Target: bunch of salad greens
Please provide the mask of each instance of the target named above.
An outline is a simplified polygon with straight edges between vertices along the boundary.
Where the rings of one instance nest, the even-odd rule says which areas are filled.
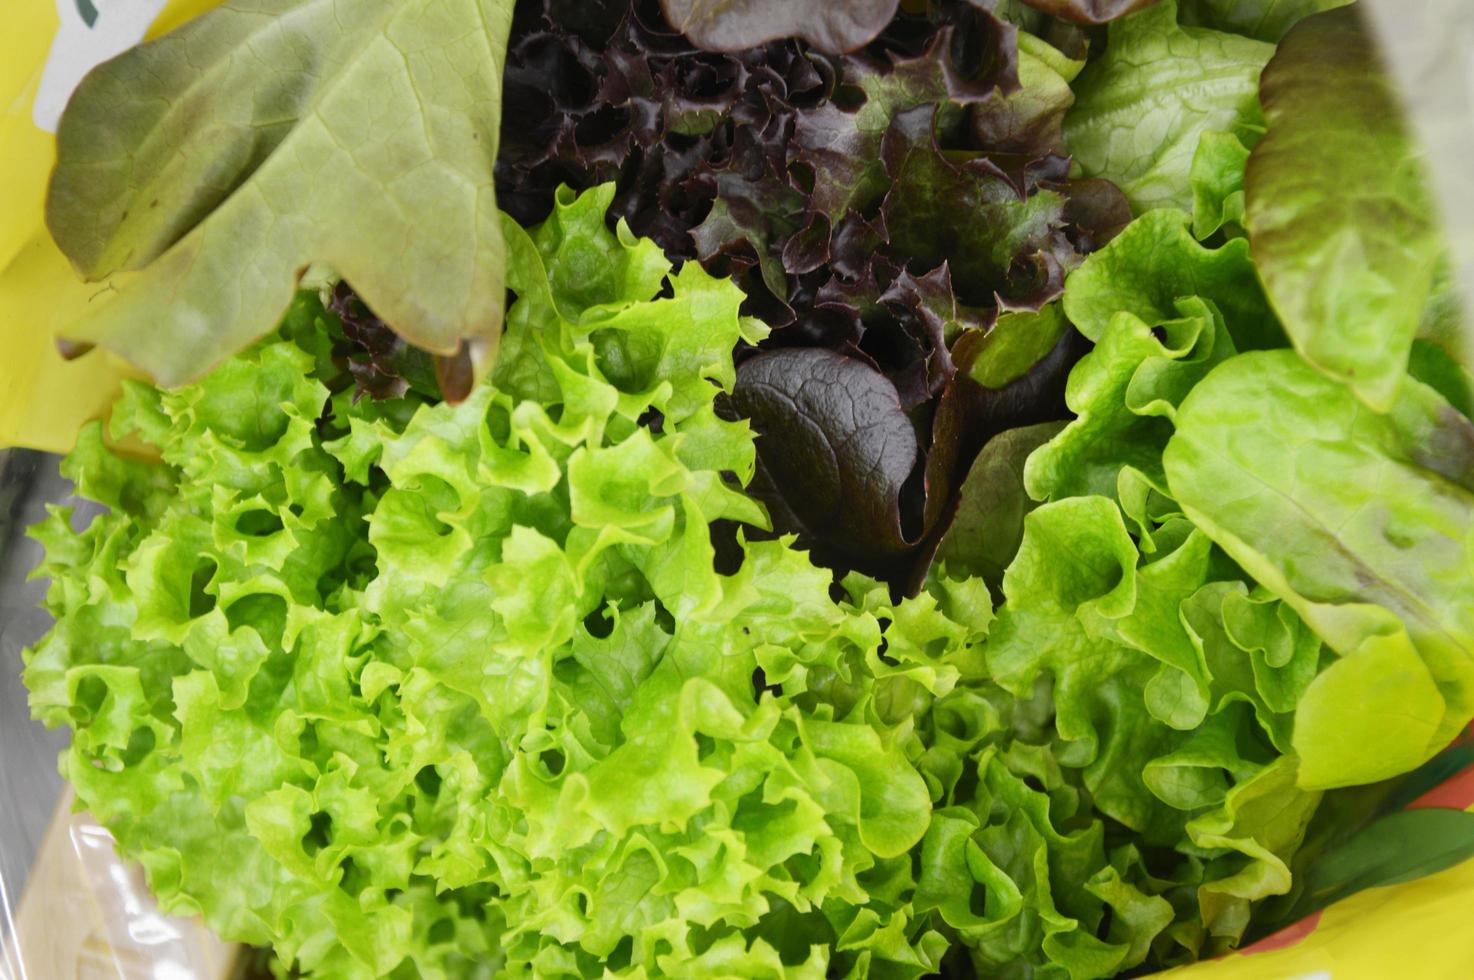
[[[522,4],[513,27],[498,187],[504,206],[523,223],[542,220],[556,185],[616,181],[615,212],[679,260],[699,260],[713,275],[734,276],[748,296],[744,308],[775,328],[761,351],[741,351],[733,404],[763,432],[755,494],[769,506],[776,522],[829,561],[913,585],[923,575],[967,464],[991,433],[1063,416],[1063,378],[1083,346],[1062,320],[1025,320],[980,345],[999,317],[1037,311],[1060,295],[1065,274],[1130,219],[1127,201],[1109,181],[1070,178],[1060,128],[1073,96],[1068,82],[1082,67],[1085,36],[1073,25],[1025,16],[1035,35],[988,7],[963,0],[907,5],[880,30],[853,36],[848,54],[796,40],[767,43],[767,22],[724,16],[724,52],[708,51],[677,35],[656,10],[629,1],[588,4],[574,13],[546,0]],[[816,474],[808,464],[816,444],[850,446],[833,472]],[[998,390],[981,388],[969,374],[978,359]]]
[[[78,336],[131,354],[168,384],[130,383],[109,424],[153,455],[118,455],[95,423],[64,466],[81,494],[110,508],[80,530],[65,507],[37,528],[56,626],[25,658],[34,712],[75,732],[62,769],[170,910],[199,913],[226,938],[273,947],[282,974],[331,977],[1111,977],[1222,953],[1356,889],[1434,871],[1474,853],[1474,816],[1398,809],[1469,753],[1440,754],[1474,719],[1474,384],[1448,340],[1461,328],[1415,146],[1356,9],[1334,1],[764,3],[480,2],[393,5],[261,0],[230,5],[101,69],[67,111],[50,212],[58,240],[85,272],[130,274]],[[243,81],[262,59],[276,84]]]

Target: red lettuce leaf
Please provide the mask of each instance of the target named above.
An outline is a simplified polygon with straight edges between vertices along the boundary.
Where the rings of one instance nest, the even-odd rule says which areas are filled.
[[[321,378],[334,392],[352,386],[354,403],[367,396],[378,402],[405,398],[431,402],[446,401],[456,403],[468,397],[477,382],[472,361],[464,345],[454,356],[435,355],[408,342],[372,311],[350,284],[342,280],[317,308],[328,315],[324,321],[332,342],[330,353],[332,365]]]
[[[897,0],[848,0],[840,4],[825,0],[662,0],[662,6],[669,21],[700,46],[712,50],[739,50],[788,36],[801,37],[823,51],[841,53],[858,49],[873,39],[892,19],[898,5]]]
[[[875,553],[894,555],[912,548],[920,539],[919,508],[906,488],[918,471],[921,456],[916,434],[892,383],[859,359],[814,347],[763,352],[740,365],[731,404],[755,426],[760,464],[788,510],[812,538],[860,563]]]

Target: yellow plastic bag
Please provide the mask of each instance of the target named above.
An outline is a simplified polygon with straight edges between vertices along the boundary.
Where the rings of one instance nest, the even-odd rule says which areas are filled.
[[[14,0],[6,6],[0,41],[0,238],[0,446],[21,446],[60,452],[70,450],[81,422],[102,414],[115,399],[126,367],[101,352],[67,363],[55,350],[57,328],[76,315],[103,286],[81,283],[46,232],[43,214],[46,184],[54,159],[54,127],[67,98],[86,71],[151,34],[160,32],[214,4],[215,0]]]
[[[1395,886],[1367,889],[1232,955],[1155,975],[1182,980],[1463,980],[1474,975],[1474,929],[1470,928],[1471,903],[1474,899],[1474,859],[1437,874]],[[1474,811],[1474,769],[1469,767],[1414,803],[1411,807],[1441,807]]]
[[[215,4],[211,0],[47,0],[19,0],[19,10],[7,11],[7,31],[0,48],[0,222],[0,445],[20,445],[60,452],[70,449],[80,424],[106,412],[127,369],[98,352],[68,364],[56,353],[55,329],[82,308],[98,286],[79,283],[46,232],[43,217],[45,185],[54,158],[53,123],[73,85],[87,69],[150,34],[158,33]],[[1364,891],[1251,947],[1228,956],[1159,974],[1179,980],[1372,980],[1406,977],[1458,980],[1474,976],[1474,930],[1468,922],[1474,903],[1474,860],[1415,882]],[[1427,796],[1419,804],[1474,810],[1474,769],[1467,770]]]

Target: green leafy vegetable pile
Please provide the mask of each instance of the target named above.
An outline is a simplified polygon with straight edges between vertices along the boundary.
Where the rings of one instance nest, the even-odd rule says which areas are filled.
[[[674,275],[656,246],[604,228],[610,190],[567,199],[532,238],[508,222],[509,276],[518,294],[495,379],[458,406],[354,400],[323,385],[336,376],[321,305],[302,299],[278,336],[178,391],[133,384],[112,425],[159,447],[161,463],[113,457],[94,425],[66,466],[82,492],[113,508],[78,534],[62,508],[41,528],[58,628],[28,656],[26,678],[41,718],[77,729],[64,767],[82,799],[144,866],[166,908],[201,912],[225,937],[274,945],[284,961],[326,976],[462,975],[494,967],[550,975],[822,975],[834,963],[864,972],[878,959],[918,975],[935,969],[947,943],[911,905],[911,850],[928,830],[929,786],[908,755],[923,750],[913,711],[957,686],[991,613],[986,598],[958,582],[896,610],[878,586],[856,579],[845,602],[830,599],[830,576],[780,541],[741,545],[740,568],[717,574],[709,525],[720,518],[763,526],[764,515],[731,480],[752,475],[752,434],[714,415],[714,396],[733,382],[732,347],[763,332],[737,315],[741,292],[691,266]]]
[[[200,912],[228,938],[273,944],[285,962],[328,976],[460,975],[481,965],[548,975],[822,976],[829,970],[920,976],[937,970],[953,929],[986,965],[1058,962],[1092,973],[1139,962],[1174,914],[1133,846],[1108,852],[1088,794],[1109,818],[1149,806],[1167,843],[1184,822],[1142,794],[1085,785],[1049,750],[1048,705],[1018,667],[1020,704],[989,682],[980,644],[992,614],[984,587],[939,578],[925,595],[896,607],[879,586],[854,578],[836,603],[828,576],[783,542],[740,544],[740,567],[718,575],[709,524],[724,517],[762,526],[764,515],[723,476],[752,474],[751,432],[714,414],[715,383],[731,387],[733,344],[762,330],[737,316],[741,293],[690,266],[673,277],[655,245],[607,232],[604,192],[566,201],[532,238],[507,225],[515,303],[497,376],[458,406],[352,400],[323,386],[335,373],[320,305],[303,299],[279,337],[256,347],[197,384],[168,392],[135,383],[112,423],[159,447],[159,464],[115,458],[92,427],[67,466],[82,492],[113,508],[78,534],[63,509],[41,528],[58,627],[27,659],[27,679],[42,719],[77,729],[64,767],[82,799],[143,865],[168,909]],[[1072,608],[1018,587],[1048,633],[1068,626]],[[1099,542],[1100,561],[1135,563],[1135,550],[1123,530]],[[1268,770],[1273,791],[1307,806],[1282,765]],[[1093,935],[1108,906],[1118,911],[1109,937]]]
[[[346,329],[361,390],[379,397],[416,386],[458,401],[490,367],[501,331],[503,250],[496,217],[497,202],[526,226],[547,216],[556,187],[616,183],[615,213],[679,262],[693,260],[744,287],[746,310],[779,330],[765,347],[801,349],[751,369],[785,389],[842,356],[858,410],[916,432],[910,454],[891,451],[879,478],[845,486],[779,477],[800,447],[784,441],[796,426],[817,425],[830,443],[854,442],[853,470],[868,470],[883,447],[844,426],[833,407],[801,420],[740,362],[744,410],[766,434],[756,495],[770,504],[781,529],[798,532],[831,563],[863,568],[914,588],[954,503],[958,481],[987,434],[1063,415],[1062,378],[1082,348],[1068,329],[1025,329],[1003,355],[1021,360],[1010,392],[975,391],[970,362],[999,311],[1034,311],[1059,295],[1065,274],[1130,218],[1125,200],[1106,179],[1071,179],[1059,131],[1087,45],[1081,29],[1023,6],[996,13],[970,0],[855,6],[746,4],[591,2],[471,0],[444,8],[352,1],[348,15],[322,0],[276,0],[224,7],[112,62],[86,82],[63,121],[47,216],[56,241],[84,277],[111,285],[67,336],[74,350],[101,343],[170,385],[194,379],[274,326],[305,272],[325,269],[346,283],[340,304],[349,324],[381,322],[388,332]],[[814,497],[854,494],[872,523],[834,527],[813,519]],[[807,39],[774,40],[799,25]]]
[[[417,347],[354,278],[298,295],[277,331],[182,388],[131,383],[110,424],[156,450],[152,461],[116,455],[94,424],[65,465],[82,494],[110,509],[80,530],[65,507],[39,527],[56,628],[25,656],[34,712],[75,732],[62,769],[171,910],[200,913],[226,938],[274,947],[280,973],[330,977],[1110,977],[1221,953],[1358,888],[1436,870],[1474,853],[1474,817],[1399,808],[1470,754],[1454,741],[1474,716],[1474,379],[1447,342],[1459,326],[1414,148],[1357,13],[1330,1],[913,3],[809,20],[811,42],[769,41],[770,4],[667,2],[665,12],[707,50],[665,28],[650,4],[521,4],[512,41],[496,235],[512,297],[491,375]],[[1087,64],[1043,42],[1086,39],[1076,23],[1113,20]],[[1105,230],[1120,202],[1118,184],[1136,219]]]

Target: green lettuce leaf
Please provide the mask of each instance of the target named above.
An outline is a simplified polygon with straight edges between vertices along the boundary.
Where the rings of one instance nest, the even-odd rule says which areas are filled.
[[[1201,137],[1191,165],[1190,178],[1193,194],[1193,233],[1202,241],[1225,227],[1230,231],[1241,229],[1245,223],[1244,172],[1249,152],[1240,139],[1232,133],[1205,132]]]
[[[987,664],[1000,685],[1022,700],[1048,690],[1057,765],[1078,775],[1108,826],[1129,828],[1134,842],[1156,856],[1158,881],[1138,881],[1130,905],[1144,930],[1132,942],[1150,941],[1173,920],[1150,896],[1185,898],[1196,907],[1192,923],[1176,922],[1177,939],[1194,952],[1230,947],[1246,929],[1251,903],[1290,890],[1289,866],[1320,797],[1297,786],[1297,759],[1276,749],[1288,741],[1288,726],[1275,709],[1283,704],[1285,671],[1298,672],[1302,688],[1317,660],[1318,641],[1283,651],[1279,635],[1253,613],[1263,609],[1282,631],[1299,632],[1294,613],[1274,619],[1278,608],[1262,598],[1245,609],[1249,591],[1242,581],[1216,578],[1228,572],[1205,535],[1179,519],[1164,530],[1157,555],[1140,556],[1115,505],[1101,496],[1078,496],[1041,506],[1026,518],[1023,544],[1004,577],[1005,600],[987,643]],[[1112,872],[1097,870],[1095,884],[1120,894],[1126,868],[1112,860]]]
[[[496,351],[504,299],[504,249],[491,174],[499,140],[500,84],[512,14],[511,0],[457,0],[448,4],[270,0],[212,10],[169,34],[133,49],[87,76],[69,104],[58,130],[58,160],[47,202],[47,227],[81,276],[111,287],[63,335],[76,342],[106,346],[170,385],[198,378],[273,329],[281,320],[308,265],[324,263],[350,282],[366,303],[408,341],[437,354],[467,356],[483,371]]]
[[[1095,347],[1071,372],[1065,398],[1077,417],[1056,437],[1028,458],[1023,481],[1030,495],[1040,501],[1095,494],[1120,499],[1122,480],[1142,479],[1149,486],[1164,488],[1166,481],[1161,468],[1161,454],[1171,436],[1177,407],[1192,387],[1216,365],[1236,353],[1217,307],[1196,296],[1176,301],[1180,316],[1151,325],[1127,311],[1114,316]]]
[[[1138,214],[1160,207],[1191,208],[1190,168],[1202,133],[1215,131],[1249,134],[1260,120],[1256,97],[1258,76],[1275,50],[1272,45],[1233,34],[1177,24],[1177,0],[1163,0],[1110,25],[1105,54],[1087,66],[1075,82],[1076,102],[1064,121],[1065,146],[1086,176],[1104,176],[1118,184]]]
[[[1001,590],[1003,573],[1015,555],[1022,537],[1024,517],[1036,506],[1024,488],[1025,463],[1030,454],[1053,438],[1065,425],[1061,422],[1048,422],[1007,431],[989,440],[973,464],[961,488],[957,514],[938,547],[936,559],[951,574],[981,577],[994,591]]]
[[[1368,782],[1410,770],[1440,750],[1474,717],[1474,622],[1466,599],[1474,585],[1470,530],[1474,523],[1474,427],[1431,389],[1405,377],[1390,415],[1367,412],[1350,389],[1327,378],[1290,351],[1245,354],[1219,367],[1188,396],[1177,413],[1177,429],[1162,458],[1171,496],[1239,565],[1288,603],[1342,656],[1311,683],[1298,708],[1294,744],[1302,760],[1300,779],[1305,786],[1326,787]]]
[[[1291,28],[1302,19],[1316,13],[1349,5],[1354,0],[1184,0],[1181,13],[1184,23],[1198,24],[1220,30],[1242,34],[1265,42],[1278,43]]]
[[[1349,8],[1308,17],[1289,32],[1264,73],[1260,91],[1269,132],[1250,155],[1245,178],[1247,224],[1260,277],[1294,345],[1309,363],[1351,386],[1370,407],[1386,412],[1397,397],[1412,343],[1430,293],[1436,260],[1442,248],[1415,146],[1402,121],[1402,105],[1357,10]]]
[[[1246,240],[1234,238],[1217,247],[1202,245],[1191,233],[1189,215],[1174,209],[1159,209],[1139,217],[1103,249],[1092,255],[1069,277],[1063,306],[1069,319],[1087,337],[1098,342],[1114,315],[1127,311],[1152,326],[1178,316],[1177,300],[1195,296],[1211,301],[1221,313],[1238,350],[1251,350],[1285,346],[1284,335],[1259,285]]]

